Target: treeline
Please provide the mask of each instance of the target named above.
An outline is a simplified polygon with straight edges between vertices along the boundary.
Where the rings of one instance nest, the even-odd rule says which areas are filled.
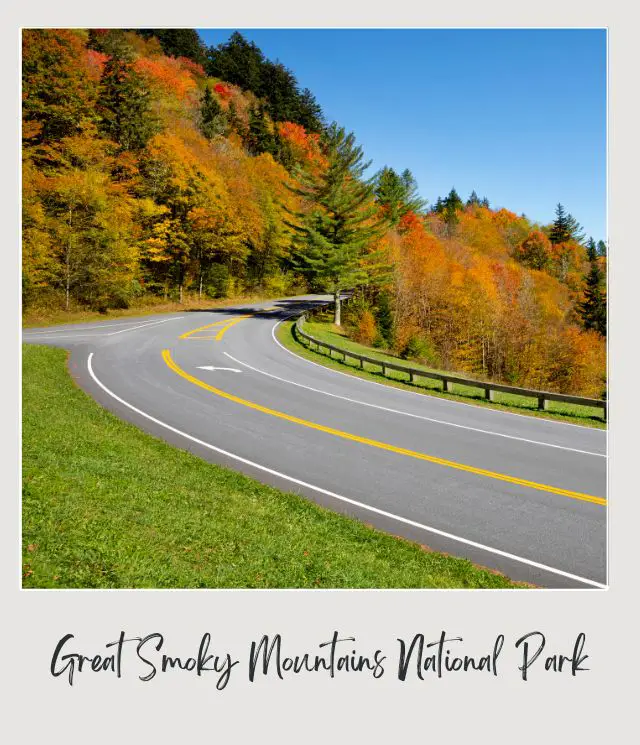
[[[353,134],[334,124],[326,125],[312,95],[299,89],[295,76],[237,33],[227,43],[207,50],[192,30],[24,30],[23,35],[23,308],[117,308],[152,298],[183,301],[186,295],[216,298],[257,291],[276,296],[306,290],[338,293],[347,288],[356,292],[345,322],[356,338],[438,366],[517,383],[599,396],[604,389],[606,247],[583,240],[578,223],[560,207],[550,225],[537,225],[472,194],[465,203],[454,190],[428,207],[409,168],[399,173],[387,166],[366,179],[369,165]],[[336,303],[336,322],[340,323],[340,303]]]
[[[218,78],[252,93],[264,101],[264,109],[274,121],[288,121],[303,126],[308,132],[320,132],[324,126],[323,113],[312,92],[307,88],[301,90],[294,73],[281,63],[268,60],[254,42],[248,41],[236,30],[226,43],[206,48],[195,30],[183,29],[148,29],[136,31],[144,37],[158,39],[165,54],[176,58],[187,57],[203,67],[208,76]]]
[[[557,233],[567,216],[560,206],[555,222],[543,227],[504,209],[493,210],[480,200],[457,201],[455,193],[443,199],[446,208],[432,208],[421,216],[409,210],[386,236],[391,248],[392,282],[366,292],[354,302],[351,320],[351,334],[361,342],[391,349],[403,357],[418,359],[435,367],[531,387],[601,397],[605,391],[606,348],[605,247],[589,242],[586,248],[575,239],[578,226],[571,225],[572,235]],[[534,241],[544,247],[546,260],[538,268],[531,268],[524,253]]]
[[[181,300],[186,290],[210,297],[224,297],[252,289],[285,294],[299,279],[285,265],[291,234],[286,210],[296,209],[289,170],[320,161],[319,137],[293,122],[273,122],[261,100],[235,86],[208,77],[203,68],[187,57],[166,57],[157,37],[116,30],[25,30],[23,40],[23,306],[121,308],[149,295]]]

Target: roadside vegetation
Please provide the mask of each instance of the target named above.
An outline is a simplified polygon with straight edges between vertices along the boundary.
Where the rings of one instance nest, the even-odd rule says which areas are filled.
[[[268,298],[263,295],[245,295],[237,297],[217,300],[186,297],[183,302],[167,301],[148,299],[127,308],[105,310],[101,312],[84,308],[69,309],[33,308],[27,310],[23,316],[23,328],[43,327],[62,324],[83,323],[101,320],[169,313],[185,312],[223,307],[233,304],[262,302]]]
[[[460,559],[436,553],[320,507],[299,496],[274,489],[225,468],[215,466],[148,435],[113,416],[75,386],[65,367],[65,350],[27,345],[23,346],[23,552],[22,581],[25,588],[507,588],[516,586],[506,578]]]
[[[453,383],[451,394],[442,391],[442,384],[438,381],[425,378],[416,378],[413,383],[408,382],[406,374],[389,369],[384,377],[379,367],[365,362],[362,369],[358,361],[347,358],[344,362],[335,353],[332,358],[326,350],[318,351],[296,337],[293,330],[294,321],[287,321],[279,326],[277,332],[278,339],[285,347],[309,360],[355,376],[411,391],[491,408],[603,429],[607,427],[599,410],[593,408],[557,402],[549,402],[549,411],[540,411],[534,399],[506,393],[496,392],[494,402],[487,401],[479,389]],[[416,369],[442,373],[446,371],[406,360],[382,350],[359,344],[348,337],[349,326],[337,326],[331,322],[331,315],[327,312],[318,314],[304,324],[304,330],[314,338],[355,353]]]

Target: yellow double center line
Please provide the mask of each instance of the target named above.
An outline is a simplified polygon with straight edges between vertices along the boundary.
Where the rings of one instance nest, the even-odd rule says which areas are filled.
[[[600,505],[606,505],[606,500],[603,498],[539,483],[467,465],[425,454],[349,433],[296,417],[241,398],[216,388],[191,375],[178,366],[172,358],[170,351],[165,349],[162,353],[164,361],[171,370],[186,380],[216,395],[233,402],[275,417],[312,429],[326,433],[343,439],[348,440],[431,463],[521,486],[568,497]]]
[[[246,314],[230,320],[225,320],[219,321],[196,328],[181,335],[178,339],[185,339],[190,338],[194,340],[214,340],[218,341],[222,339],[225,333],[233,326],[243,320],[250,317],[255,314]],[[221,327],[222,327],[215,336],[191,336],[195,333],[215,327]]]

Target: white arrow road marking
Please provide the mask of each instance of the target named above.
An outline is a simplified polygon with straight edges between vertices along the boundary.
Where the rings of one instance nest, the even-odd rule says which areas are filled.
[[[221,370],[222,371],[230,371],[238,373],[242,372],[242,371],[238,369],[225,367],[203,366],[198,366],[198,369],[206,370],[211,371]]]

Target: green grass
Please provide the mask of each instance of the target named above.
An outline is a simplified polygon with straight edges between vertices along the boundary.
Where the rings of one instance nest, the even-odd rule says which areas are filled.
[[[504,588],[516,586],[503,576],[475,566],[468,561],[435,553],[319,507],[297,495],[273,489],[244,476],[209,463],[147,435],[104,410],[74,384],[65,367],[65,350],[23,345],[23,587],[28,588],[210,588],[235,587],[258,588],[413,588]]]
[[[293,329],[294,321],[288,321],[278,327],[277,334],[279,341],[290,350],[308,359],[334,369],[391,386],[461,402],[543,418],[550,419],[604,429],[606,425],[600,409],[557,402],[548,402],[549,409],[545,411],[538,410],[536,399],[500,392],[494,393],[494,401],[490,402],[484,398],[484,392],[480,389],[453,383],[451,394],[443,392],[441,381],[417,377],[412,384],[405,373],[389,370],[384,377],[379,366],[365,363],[362,370],[357,360],[347,358],[344,362],[335,354],[332,359],[326,349],[319,352],[314,347],[311,351],[307,345],[294,336]],[[404,366],[434,372],[445,372],[396,357],[382,351],[359,344],[346,337],[344,330],[319,317],[315,320],[307,321],[304,326],[305,332],[317,339],[352,352]]]

